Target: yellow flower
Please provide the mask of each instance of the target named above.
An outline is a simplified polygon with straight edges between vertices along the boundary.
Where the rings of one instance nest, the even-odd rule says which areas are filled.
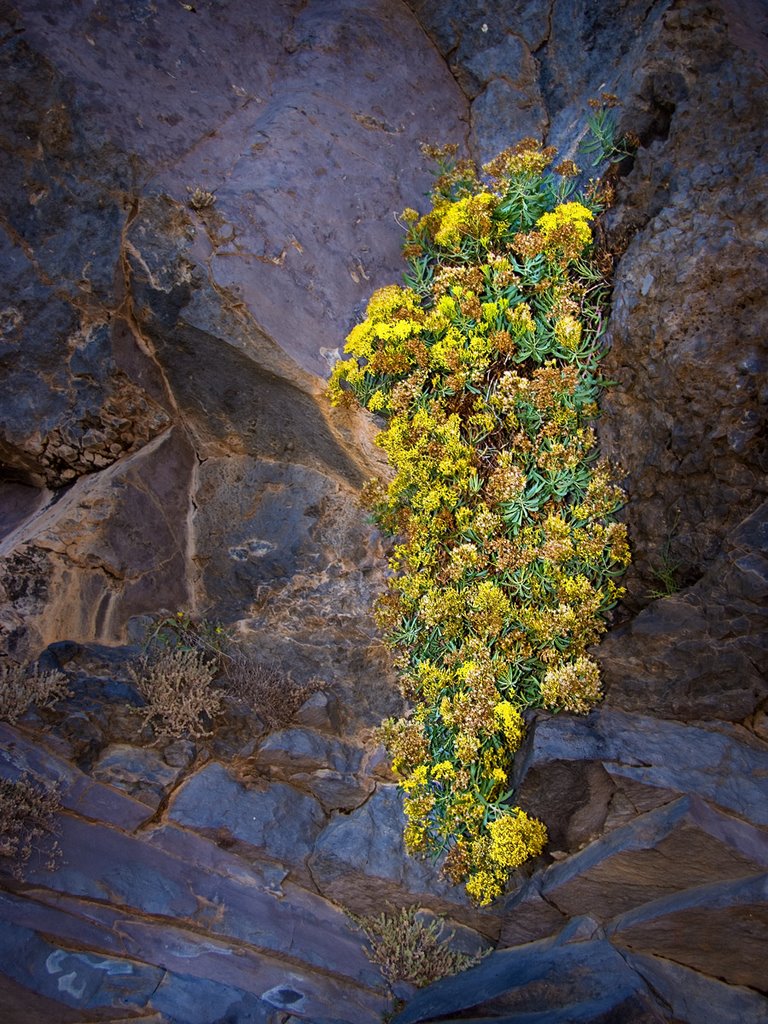
[[[438,245],[451,249],[458,249],[464,237],[470,236],[480,239],[484,239],[490,236],[492,228],[491,212],[495,207],[497,200],[490,192],[480,192],[480,194],[467,196],[449,205],[442,214],[439,228],[435,232],[434,239]]]
[[[515,808],[513,814],[503,815],[488,825],[491,842],[490,855],[491,860],[501,867],[510,870],[517,868],[527,860],[541,853],[547,841],[547,830],[543,823],[536,819],[530,817],[522,810]]]
[[[554,258],[559,252],[567,262],[578,258],[586,246],[591,242],[592,234],[588,222],[594,218],[591,211],[578,202],[570,202],[559,205],[554,211],[543,214],[537,223],[538,234],[542,237],[545,251]]]
[[[468,894],[478,906],[487,906],[502,893],[503,887],[495,873],[481,869],[472,874],[466,884],[466,890]]]
[[[470,765],[474,760],[481,742],[477,737],[463,732],[459,732],[455,741],[455,749],[457,758],[463,765]]]
[[[506,316],[509,322],[511,331],[517,338],[527,333],[531,333],[535,331],[536,325],[529,305],[525,302],[521,302],[506,311]]]
[[[416,767],[407,778],[400,783],[401,788],[408,794],[412,794],[427,786],[429,779],[429,770],[426,765],[422,764]]]
[[[510,750],[515,751],[520,745],[524,735],[524,722],[516,708],[509,701],[501,701],[495,705],[493,711],[495,723],[502,733]]]
[[[588,225],[584,222],[593,220],[594,216],[588,208],[577,202],[570,202],[559,205],[554,211],[543,214],[537,223],[537,227],[546,238],[562,225],[571,223],[586,227],[589,233]]]
[[[432,775],[435,780],[440,781],[450,781],[455,778],[456,773],[452,762],[445,760],[435,764],[432,769]]]
[[[376,390],[368,401],[368,406],[369,411],[374,412],[379,411],[386,408],[387,403],[385,394],[380,390]]]
[[[561,347],[572,351],[577,349],[581,341],[582,333],[582,325],[573,315],[566,315],[561,317],[555,322],[554,331],[555,339]]]

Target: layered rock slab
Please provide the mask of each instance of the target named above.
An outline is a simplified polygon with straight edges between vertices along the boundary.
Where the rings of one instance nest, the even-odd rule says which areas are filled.
[[[453,886],[440,876],[438,866],[406,855],[403,837],[405,818],[402,805],[402,796],[395,785],[379,784],[367,802],[349,814],[335,814],[318,838],[308,864],[314,881],[320,893],[360,914],[379,914],[384,906],[398,907],[423,900],[432,908],[492,937],[498,933],[498,920],[494,910],[486,911],[473,907],[461,887]]]
[[[516,765],[515,778],[519,800],[549,825],[554,849],[573,852],[597,835],[644,811],[673,800],[681,794],[693,794],[730,813],[761,826],[768,826],[768,811],[765,800],[765,779],[768,768],[768,749],[745,728],[716,722],[687,724],[619,711],[606,706],[585,717],[539,715],[533,724]]]
[[[469,1021],[500,1020],[515,1024],[537,1019],[563,1024],[592,1024],[599,1021],[620,1020],[629,1024],[662,1024],[665,1018],[640,977],[628,967],[618,952],[606,940],[598,938],[568,941],[575,937],[572,929],[558,940],[533,943],[523,947],[492,953],[477,966],[458,976],[438,981],[416,995],[394,1019],[394,1024],[418,1024],[423,1021],[465,1020]],[[590,925],[585,920],[584,927],[589,932]],[[471,1008],[476,1016],[466,1014]]]
[[[2,880],[3,972],[38,992],[90,1011],[99,1006],[133,1005],[161,1011],[174,1021],[202,1021],[215,1005],[243,1020],[278,1021],[273,1011],[289,1007],[311,1019],[378,1020],[385,1005],[380,976],[363,954],[361,938],[337,909],[306,890],[285,882],[285,874],[267,864],[255,866],[195,833],[170,824],[159,827],[146,824],[152,808],[84,775],[66,762],[30,742],[22,730],[3,727],[7,753],[0,768],[9,779],[25,774],[58,782],[65,812],[58,818],[59,857],[48,867],[35,856],[28,864],[22,891]],[[209,791],[197,794],[202,801],[232,804],[232,795]],[[185,1015],[196,999],[208,1009]],[[264,811],[256,794],[250,817]]]
[[[768,505],[764,503],[724,539],[721,551],[699,581],[685,591],[655,601],[626,624],[611,632],[597,651],[610,704],[621,709],[686,720],[717,718],[737,722],[748,718],[765,703],[768,693],[765,669],[768,659]]]
[[[716,883],[735,882],[764,872],[768,864],[768,830],[762,830],[716,810],[697,797],[683,797],[612,830],[577,853],[541,872],[508,903],[500,939],[502,945],[511,946],[559,932],[569,917],[587,915],[604,924],[639,907],[689,889],[697,889]]]

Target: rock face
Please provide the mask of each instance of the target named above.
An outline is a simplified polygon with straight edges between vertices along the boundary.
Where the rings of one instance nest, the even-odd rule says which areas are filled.
[[[322,396],[322,379],[371,290],[398,275],[400,231],[392,212],[417,202],[430,180],[418,152],[418,139],[463,136],[466,102],[432,45],[403,7],[379,0],[366,4],[266,3],[255,19],[248,4],[180,8],[175,0],[155,6],[111,5],[78,12],[66,3],[6,8],[2,144],[4,277],[0,448],[9,527],[0,549],[3,647],[15,657],[33,656],[51,640],[123,640],[132,616],[183,606],[217,615],[271,639],[265,655],[305,676],[329,672],[352,687],[363,662],[387,672],[365,610],[382,573],[381,547],[356,506],[355,494],[380,461],[365,440],[371,428],[347,415],[332,417]],[[380,687],[380,698],[343,702],[371,725],[393,705]],[[292,631],[301,633],[302,655],[296,656]]]
[[[0,176],[0,654],[65,670],[73,695],[59,707],[0,727],[0,776],[54,781],[60,789],[59,858],[45,843],[20,877],[0,871],[0,997],[10,1023],[129,1018],[155,1024],[366,1024],[392,1009],[391,995],[339,903],[360,914],[413,904],[447,915],[473,949],[498,936],[498,949],[470,972],[417,994],[395,1020],[647,1022],[768,1021],[763,949],[767,915],[766,543],[764,154],[768,21],[759,0],[625,0],[610,7],[559,0],[336,0],[66,3],[1,4]],[[398,209],[422,206],[430,180],[417,143],[457,141],[481,161],[525,134],[541,135],[576,160],[588,100],[607,90],[620,96],[619,127],[639,136],[638,151],[609,172],[617,199],[600,223],[601,242],[615,261],[613,309],[607,329],[601,450],[624,468],[634,563],[615,625],[600,648],[607,702],[586,718],[534,715],[516,770],[517,800],[547,823],[551,845],[500,906],[478,913],[430,867],[403,855],[401,803],[369,730],[401,706],[369,609],[385,575],[385,547],[356,503],[361,482],[383,468],[366,418],[328,409],[322,382],[373,288],[400,279]],[[184,608],[231,624],[267,665],[330,684],[275,732],[251,709],[228,705],[209,741],[156,742],[135,711],[141,702],[126,668],[148,616]]]

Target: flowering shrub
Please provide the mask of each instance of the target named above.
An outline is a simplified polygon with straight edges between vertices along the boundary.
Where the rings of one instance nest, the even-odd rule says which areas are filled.
[[[630,561],[625,527],[610,519],[623,500],[607,466],[597,458],[592,424],[598,412],[600,340],[609,287],[592,253],[592,221],[601,208],[598,188],[575,195],[576,166],[568,160],[551,169],[554,152],[527,138],[477,171],[468,161],[454,162],[455,147],[431,151],[441,165],[428,214],[404,210],[406,285],[384,287],[371,297],[365,320],[350,332],[345,350],[352,357],[336,364],[328,387],[332,403],[359,403],[387,420],[377,440],[394,470],[392,482],[371,481],[364,495],[381,529],[398,539],[391,559],[393,577],[376,610],[398,657],[403,694],[415,705],[411,716],[384,724],[382,734],[405,795],[407,847],[412,851],[445,854],[443,870],[482,906],[501,894],[510,872],[544,849],[546,827],[512,804],[508,781],[513,757],[524,735],[523,710],[534,705],[583,713],[600,697],[599,668],[586,652],[606,629],[605,615],[622,593],[615,581]]]

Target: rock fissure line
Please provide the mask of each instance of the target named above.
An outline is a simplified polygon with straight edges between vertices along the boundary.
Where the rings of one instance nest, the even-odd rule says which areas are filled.
[[[73,913],[73,907],[59,905],[55,898],[60,893],[56,890],[35,889],[26,892],[42,907],[53,906],[63,913],[91,921],[86,915],[89,906],[108,909],[114,912],[116,919],[110,927],[100,925],[121,942],[121,952],[126,959],[149,966],[160,966],[154,960],[142,958],[135,949],[136,939],[126,927],[137,922],[165,929],[170,923],[173,929],[203,939],[214,948],[235,956],[239,953],[252,953],[269,962],[294,968],[307,974],[344,982],[361,993],[378,993],[379,989],[363,983],[351,975],[335,972],[312,961],[293,955],[289,950],[277,949],[241,939],[225,932],[213,932],[191,919],[152,914],[113,900],[99,900],[87,897],[77,897],[83,913]],[[65,948],[84,953],[92,953],[94,948],[67,938]],[[114,956],[115,952],[105,940],[98,952],[105,956]],[[58,933],[41,933],[53,946],[58,944]],[[40,898],[50,892],[53,901]],[[291,928],[294,933],[296,926],[292,923]],[[116,916],[123,913],[122,920]]]

